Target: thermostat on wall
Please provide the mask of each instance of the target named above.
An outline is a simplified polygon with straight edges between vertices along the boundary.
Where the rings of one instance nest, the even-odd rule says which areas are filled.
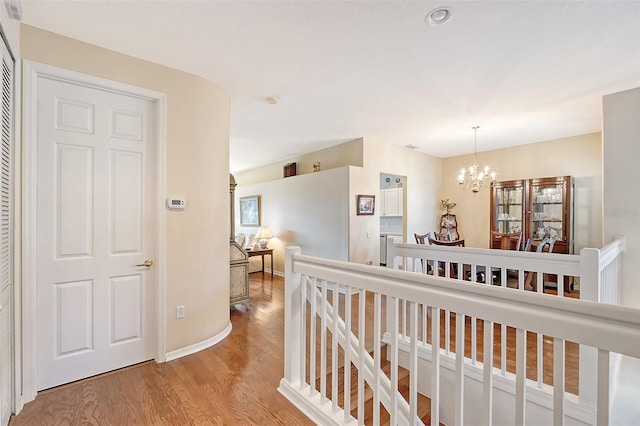
[[[186,206],[186,200],[182,198],[171,198],[167,199],[167,208],[170,210],[184,210]]]

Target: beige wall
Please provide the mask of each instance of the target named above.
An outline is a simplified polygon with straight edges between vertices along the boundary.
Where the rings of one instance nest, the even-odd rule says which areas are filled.
[[[187,209],[182,212],[168,212],[166,216],[166,304],[164,308],[166,321],[166,350],[170,351],[207,340],[220,332],[229,324],[229,266],[228,231],[230,222],[228,174],[229,140],[229,98],[221,88],[199,77],[27,26],[22,26],[21,38],[23,58],[161,92],[167,94],[167,113],[166,190],[167,196],[181,196],[187,199]],[[175,305],[186,305],[186,318],[179,320],[175,319]]]
[[[621,300],[624,305],[640,307],[640,286],[638,282],[636,265],[640,262],[640,198],[635,187],[640,180],[640,168],[638,162],[640,158],[640,88],[608,95],[603,98],[603,138],[604,198],[604,243],[610,243],[617,236],[625,236],[625,249],[622,268],[622,285]]]
[[[236,233],[255,234],[258,228],[254,227],[240,226],[240,214],[239,201],[241,197],[259,195],[261,207],[261,224],[270,228],[275,238],[268,240],[268,247],[274,249],[274,263],[275,271],[280,274],[284,274],[284,249],[290,245],[300,246],[303,254],[346,261],[348,260],[348,187],[350,167],[337,168],[250,185],[238,185],[236,189],[235,206]],[[251,258],[252,270],[257,260]],[[268,259],[264,267],[269,268]]]
[[[379,141],[365,140],[364,149],[364,168],[353,168],[350,182],[349,213],[350,227],[349,225],[350,262],[379,264],[380,244],[379,238],[380,228],[380,173],[387,173],[406,177],[404,216],[404,241],[413,242],[413,233],[423,233],[433,228],[440,203],[436,201],[440,190],[442,170],[442,159]],[[357,216],[356,211],[357,194],[376,194],[376,208],[374,216]]]
[[[297,175],[313,173],[313,163],[319,161],[321,164],[321,170],[326,170],[348,166],[363,166],[363,139],[359,138],[348,142],[324,149],[316,151],[248,170],[234,173],[237,184],[247,185],[276,180],[283,178],[283,165],[293,162],[297,162]]]
[[[507,180],[570,175],[575,177],[575,254],[585,247],[602,247],[602,141],[601,132],[579,136],[478,153],[478,163],[482,166],[488,164],[498,173],[497,180]],[[457,177],[461,168],[470,166],[473,161],[473,155],[446,158],[443,165],[441,199],[448,198],[457,203],[454,212],[457,216],[460,232],[468,247],[488,247],[489,241],[490,211],[490,190],[484,188],[476,195],[459,187]]]
[[[363,167],[351,167],[348,179],[349,261],[375,264],[379,262],[380,204],[380,173],[387,173],[406,177],[404,219],[404,241],[413,242],[413,233],[423,234],[437,229],[438,220],[441,213],[440,199],[449,198],[458,204],[454,210],[458,217],[459,230],[469,247],[488,247],[489,238],[490,194],[486,187],[476,196],[460,188],[456,182],[459,169],[472,163],[473,155],[461,156],[441,159],[378,141],[364,140],[362,144]],[[480,153],[478,157],[482,166],[486,158],[497,172],[500,180],[570,175],[575,177],[575,253],[586,247],[602,247],[602,145],[600,132],[586,135],[543,142]],[[375,216],[357,216],[356,211],[357,194],[376,194],[377,207]],[[281,164],[275,163],[271,168],[281,174]],[[289,196],[287,203],[298,203],[297,197]],[[315,152],[305,156],[312,159],[320,157]],[[274,182],[282,181],[281,175],[274,175]]]
[[[380,252],[380,172],[406,176],[405,201],[405,221],[404,232],[413,242],[413,233],[423,233],[433,228],[438,212],[441,175],[441,159],[393,145],[367,140],[359,139],[349,143],[304,155],[310,166],[315,161],[321,161],[323,171],[282,179],[282,164],[278,163],[263,167],[254,174],[250,173],[235,175],[238,185],[235,196],[261,195],[263,202],[263,222],[269,226],[278,223],[275,231],[286,236],[269,243],[276,249],[276,271],[282,271],[281,250],[288,244],[300,245],[318,255],[360,263],[378,264]],[[376,195],[375,216],[357,216],[356,211],[357,194]],[[329,239],[336,245],[326,248],[305,244],[305,236],[310,228],[323,230],[323,239]],[[363,168],[355,165],[344,168],[333,169],[324,165],[328,156],[345,161],[363,163]],[[268,169],[275,171],[268,182],[250,183],[256,175],[266,179]],[[314,199],[323,200],[320,206],[305,210],[304,204],[311,205]],[[241,228],[236,224],[236,232],[249,233],[253,230]],[[304,209],[306,219],[301,222],[297,217]],[[349,172],[342,174],[343,169]]]

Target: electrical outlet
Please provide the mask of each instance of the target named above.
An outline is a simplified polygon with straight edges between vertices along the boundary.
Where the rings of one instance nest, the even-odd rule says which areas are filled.
[[[185,316],[185,306],[183,305],[181,305],[176,307],[176,318],[179,319],[184,318]]]

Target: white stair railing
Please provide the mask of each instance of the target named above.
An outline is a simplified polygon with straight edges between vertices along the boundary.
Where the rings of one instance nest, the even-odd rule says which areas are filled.
[[[391,322],[389,344],[391,399],[382,404],[391,415],[391,424],[407,424],[398,413],[404,410],[394,408],[408,403],[410,418],[416,418],[419,408],[420,381],[426,380],[431,385],[431,423],[463,424],[470,412],[483,413],[482,418],[474,417],[480,423],[529,423],[562,424],[567,416],[587,424],[593,423],[604,424],[608,423],[608,363],[609,352],[616,352],[640,359],[640,310],[527,292],[387,269],[302,256],[298,249],[288,248],[286,261],[285,374],[278,389],[318,424],[364,424],[363,389],[370,385],[374,401],[386,398],[377,395],[383,374],[359,372],[363,367],[375,370],[380,359],[376,353],[379,343],[374,336],[374,355],[366,361],[362,327],[365,312],[364,294],[373,295],[374,329],[379,337],[384,297],[388,302],[387,320]],[[444,364],[448,361],[445,348],[432,352],[428,369],[418,355],[423,346],[417,337],[425,333],[422,329],[419,306],[428,306],[427,315],[430,319],[431,341],[436,348],[443,334],[439,322],[439,310],[455,312],[457,319],[467,316],[479,319],[484,327],[484,356],[481,362],[480,389],[468,380],[469,361],[458,355],[464,353],[463,321],[456,321],[456,350],[456,357],[450,378]],[[315,362],[305,362],[314,357],[308,337],[316,340],[314,314],[307,320],[307,308],[318,311],[323,327],[332,331],[341,347],[351,348],[346,352],[358,375],[358,386],[345,385],[345,397],[340,405],[335,384],[329,396],[337,401],[322,400],[319,393],[310,390],[317,385],[306,380]],[[565,340],[598,348],[598,363],[594,374],[598,379],[597,410],[576,416],[565,411],[572,398],[564,392],[564,372]],[[534,384],[525,378],[528,332],[547,336],[553,340],[553,386],[552,410],[546,414],[540,411]],[[495,322],[516,329],[516,370],[513,381],[514,397],[507,399],[503,396],[500,370],[492,366],[492,326]],[[408,395],[403,401],[396,402],[399,369],[396,365],[402,343],[400,339],[401,300],[407,301],[408,325]],[[349,311],[348,302],[353,297],[359,297],[357,333],[347,332],[347,323],[335,316],[337,311]],[[327,302],[328,289],[321,282],[339,284],[338,289],[344,288],[343,305]],[[349,392],[357,393],[358,407],[352,410],[346,402]],[[451,420],[441,411],[450,405],[456,410]],[[352,296],[349,288],[358,290]],[[479,402],[477,395],[484,395]]]
[[[507,288],[507,276],[516,277],[509,279],[509,287],[541,293],[550,285],[554,286],[559,297],[569,296],[574,297],[576,293],[571,293],[571,286],[580,284],[579,299],[619,305],[621,259],[624,248],[624,239],[620,237],[602,249],[586,248],[578,255],[540,253],[396,243],[392,241],[388,243],[386,266],[397,269],[401,268],[411,272],[452,275],[450,270],[463,271],[456,278],[477,282],[482,275],[484,284],[491,283]],[[595,379],[590,373],[597,362],[597,350],[582,345],[579,349],[580,371],[579,388],[571,391],[580,397],[580,404],[595,406],[596,391]],[[543,378],[551,373],[545,371],[543,351],[545,347],[544,335],[539,334],[535,338],[536,358],[535,375],[538,389],[545,388]],[[508,331],[505,324],[500,324],[499,340],[494,343],[500,348],[500,370],[502,376],[508,376],[507,355],[510,345],[515,346],[516,341],[507,341]],[[471,363],[476,365],[478,357],[477,320],[470,317],[471,325]],[[454,313],[446,312],[444,316],[445,330],[444,343],[446,354],[451,355],[452,340],[449,334],[451,317]],[[408,342],[409,337],[406,333],[407,314],[401,318],[401,338]],[[529,276],[534,276],[535,288],[524,288]],[[430,344],[424,335],[423,344]],[[401,307],[407,302],[401,301]],[[619,359],[614,357],[614,363]],[[426,305],[422,310],[427,311]]]
[[[352,301],[350,297],[344,297],[344,318],[340,316],[336,307],[340,293],[351,294],[353,288],[323,281],[318,285],[318,280],[305,276],[302,285],[305,289],[310,306],[325,306],[324,310],[318,312],[311,309],[310,318],[312,323],[315,316],[325,317],[324,326],[319,329],[321,334],[330,331],[334,343],[331,349],[331,381],[332,395],[338,394],[338,365],[340,360],[338,356],[338,344],[344,352],[344,391],[344,395],[351,395],[350,382],[350,363],[354,364],[366,384],[376,388],[381,404],[389,410],[392,404],[397,404],[396,411],[401,422],[408,423],[409,415],[409,405],[397,395],[393,395],[390,378],[380,373],[380,365],[376,366],[376,360],[367,352],[365,347],[361,344],[366,340],[361,336],[356,336],[351,327],[351,319]],[[327,388],[318,390],[312,385],[315,380],[315,374],[311,373],[312,365],[310,360],[309,369],[309,391],[312,396],[319,391],[321,399],[327,399]],[[315,339],[309,339],[309,354],[315,354],[318,348],[320,353],[327,353],[327,347],[321,343],[317,349]],[[344,398],[344,407],[345,420],[350,420],[347,416],[350,411],[350,398]],[[327,363],[325,359],[321,364],[320,380],[328,374],[324,368]],[[327,288],[331,288],[332,296],[332,303],[325,303],[329,300],[327,293]],[[338,398],[332,398],[332,409],[337,410]],[[358,409],[362,409],[359,405],[364,404],[364,400],[358,400]],[[364,312],[364,308],[360,305],[360,311]]]
[[[318,277],[323,275],[295,274],[287,276],[287,282],[295,283],[301,302],[297,318],[306,318],[308,308],[308,325],[304,320],[301,327],[289,327],[290,321],[285,321],[285,335],[300,333],[296,338],[303,342],[304,347],[294,359],[285,355],[285,364],[296,368],[285,368],[285,378],[290,377],[287,383],[281,383],[279,390],[286,395],[291,396],[291,383],[295,383],[319,409],[325,411],[324,420],[343,424],[337,419],[342,416],[344,424],[355,423],[355,418],[351,416],[350,406],[352,393],[350,369],[352,362],[358,373],[357,404],[358,419],[364,419],[364,383],[370,387],[374,396],[374,407],[383,406],[389,414],[394,424],[423,424],[414,412],[412,417],[409,405],[398,391],[397,381],[392,385],[398,366],[392,362],[391,379],[381,370],[379,338],[372,357],[365,348],[365,292],[360,293],[358,331],[357,336],[352,330],[351,324],[352,298],[343,296],[344,317],[339,315],[340,294],[351,295],[354,289],[350,286],[345,286]],[[374,329],[380,337],[382,320],[380,293],[374,296]],[[342,376],[344,384],[342,406],[339,406],[339,364],[342,359],[344,368]],[[373,410],[374,423],[379,423],[379,410]],[[319,373],[317,369],[317,354],[320,354]],[[305,384],[299,381],[301,377],[309,377]],[[327,377],[331,378],[330,388],[326,384]],[[338,346],[342,349],[341,358],[338,352]],[[326,343],[329,338],[330,333],[331,347]],[[331,368],[330,375],[326,368],[329,364]],[[290,306],[286,300],[285,309]],[[308,332],[311,338],[306,338]],[[319,380],[319,386],[315,384]]]

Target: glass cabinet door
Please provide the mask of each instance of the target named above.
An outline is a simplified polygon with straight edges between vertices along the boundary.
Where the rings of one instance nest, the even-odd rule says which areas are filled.
[[[558,241],[566,241],[567,235],[565,216],[565,197],[566,181],[545,182],[544,180],[533,180],[531,187],[531,234],[533,238],[543,239],[544,238],[552,238]]]
[[[495,182],[492,187],[491,198],[491,231],[503,233],[512,233],[523,232],[522,241],[550,238],[554,240],[553,252],[558,253],[573,254],[573,198],[575,182],[573,177],[569,176],[551,177]],[[490,248],[501,248],[500,239],[491,233],[490,242]]]
[[[493,197],[493,210],[494,214],[492,220],[492,230],[503,233],[511,233],[524,231],[524,190],[522,181],[514,181],[512,182],[503,182],[494,186]]]

